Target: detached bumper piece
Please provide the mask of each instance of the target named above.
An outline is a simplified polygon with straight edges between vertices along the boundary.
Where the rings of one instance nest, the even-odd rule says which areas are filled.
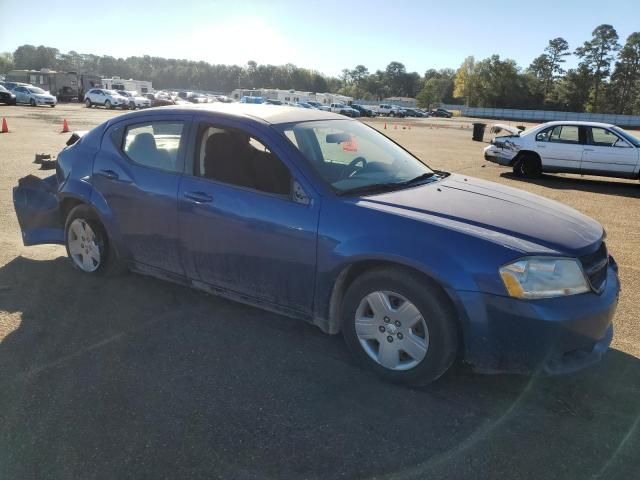
[[[18,186],[13,188],[13,200],[17,218],[22,232],[23,242],[25,246],[50,243],[57,244],[64,244],[64,234],[57,193],[57,180],[55,175],[43,179],[30,175],[19,179]]]

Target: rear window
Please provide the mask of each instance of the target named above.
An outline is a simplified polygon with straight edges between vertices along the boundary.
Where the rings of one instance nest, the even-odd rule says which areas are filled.
[[[177,159],[184,128],[184,122],[172,122],[150,122],[131,126],[126,129],[123,148],[124,153],[135,163],[143,166],[176,172],[180,170]]]

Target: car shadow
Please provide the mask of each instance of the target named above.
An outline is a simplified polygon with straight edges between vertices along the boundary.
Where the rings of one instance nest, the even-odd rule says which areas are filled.
[[[111,278],[92,278],[72,269],[64,257],[42,262],[19,257],[0,268],[0,327],[5,339],[0,344],[0,478],[139,478],[300,478],[321,479],[344,478],[632,478],[640,466],[637,450],[640,445],[640,360],[621,351],[611,350],[600,365],[566,377],[494,375],[482,377],[459,367],[429,387],[412,389],[386,384],[354,365],[340,337],[326,335],[305,323],[134,274]]]
[[[630,183],[615,180],[560,176],[548,174],[544,174],[538,178],[525,178],[519,177],[511,172],[503,172],[499,176],[509,179],[539,185],[550,188],[565,190],[583,191],[593,193],[620,196],[634,198],[640,198],[640,186],[638,182]]]

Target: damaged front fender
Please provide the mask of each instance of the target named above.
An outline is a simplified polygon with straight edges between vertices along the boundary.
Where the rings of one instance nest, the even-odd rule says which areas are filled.
[[[55,175],[42,179],[33,175],[29,175],[20,179],[17,186],[13,190],[13,200],[15,210],[22,233],[23,242],[25,246],[44,244],[64,244],[64,230],[60,210],[60,201],[58,195],[58,183]]]

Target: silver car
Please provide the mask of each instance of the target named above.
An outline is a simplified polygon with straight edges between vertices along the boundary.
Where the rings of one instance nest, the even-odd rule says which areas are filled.
[[[47,105],[51,107],[55,107],[57,103],[57,98],[49,93],[38,87],[30,86],[16,86],[11,92],[16,96],[16,102],[20,104],[28,104],[32,106]]]

